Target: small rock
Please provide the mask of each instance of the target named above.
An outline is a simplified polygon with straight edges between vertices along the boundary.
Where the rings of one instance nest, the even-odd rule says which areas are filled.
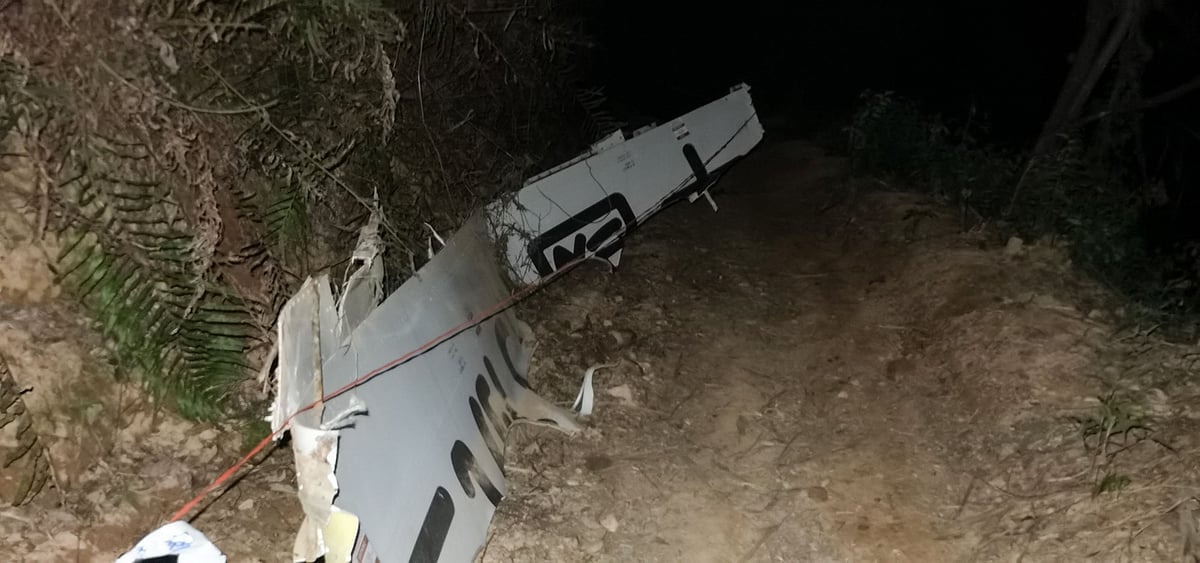
[[[840,391],[837,395],[837,398],[842,399],[846,399],[850,398],[848,392],[843,390],[844,391]]]
[[[54,535],[50,541],[51,545],[71,547],[78,547],[80,543],[78,536],[71,532],[67,531],[63,531]]]
[[[198,436],[192,436],[187,439],[181,449],[186,454],[194,454],[199,452],[204,448],[205,444],[203,440]]]
[[[1152,388],[1147,393],[1146,400],[1149,414],[1158,417],[1165,417],[1172,414],[1172,410],[1170,397],[1162,390],[1158,388]]]
[[[1015,256],[1021,253],[1024,242],[1021,238],[1014,236],[1008,239],[1003,252],[1008,256]]]
[[[584,551],[592,555],[598,554],[602,551],[603,547],[603,541],[598,539],[596,540],[587,542],[583,546]]]
[[[806,489],[807,496],[811,499],[818,502],[824,502],[828,500],[829,496],[828,490],[822,486],[813,486]]]
[[[607,514],[601,519],[600,524],[610,533],[615,533],[619,527],[619,523],[615,516],[611,514]]]
[[[608,333],[613,338],[616,347],[621,348],[630,344],[634,339],[634,332],[627,330],[613,330]]]
[[[255,504],[254,499],[246,499],[237,505],[237,509],[240,511],[248,511],[253,509]]]
[[[620,399],[625,404],[631,406],[635,404],[632,391],[628,384],[623,384],[608,389],[604,392],[608,395]]]

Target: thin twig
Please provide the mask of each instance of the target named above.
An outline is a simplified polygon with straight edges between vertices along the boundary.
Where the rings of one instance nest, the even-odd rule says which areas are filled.
[[[1034,165],[1035,161],[1039,158],[1037,155],[1030,157],[1024,169],[1015,186],[1008,205],[1003,212],[1002,215],[1006,217],[1012,213],[1028,174]]]
[[[428,27],[428,18],[422,18],[422,31],[419,45],[419,49],[417,71],[417,86],[420,118],[427,137],[437,159],[441,173],[443,184],[445,185],[447,196],[453,199],[448,179],[448,175],[441,152],[436,143],[426,119],[426,115],[423,94],[423,57],[425,41]]]
[[[245,30],[267,30],[266,26],[261,24],[240,22],[189,21],[187,20],[166,20],[153,24],[157,27],[211,28],[221,28]]]
[[[749,561],[757,552],[782,526],[791,515],[791,513],[787,513],[778,523],[767,528],[758,541],[748,553],[739,560],[743,563]]]
[[[488,34],[479,27],[461,10],[447,2],[446,7],[449,11],[456,13],[462,20],[467,25],[481,37],[496,53],[499,59],[503,61],[506,66],[510,70],[515,69],[504,53]],[[517,76],[514,71],[514,78]]]
[[[375,209],[374,205],[352,189],[308,151],[302,147],[271,120],[265,108],[261,108],[261,120],[281,138],[301,154],[314,166],[365,208],[372,211]],[[208,62],[204,62],[205,67],[221,82],[224,87],[247,104],[252,102],[231,84]],[[381,223],[394,237],[401,238],[385,217],[381,217]]]
[[[777,458],[777,465],[784,465],[786,461],[786,457],[789,451],[798,438],[803,435],[803,431],[797,431],[786,443]]]
[[[102,60],[98,60],[99,65],[120,82],[124,85],[143,94],[160,100],[168,104],[178,108],[198,113],[221,115],[234,115],[259,112],[264,111],[278,104],[278,100],[272,100],[264,104],[252,105],[242,108],[206,108],[190,105],[160,94],[146,90],[132,83],[118,73]],[[252,102],[239,95],[248,105]]]
[[[1102,111],[1082,119],[1069,128],[1073,129],[1110,116],[1147,110],[1173,101],[1195,90],[1200,89],[1200,75],[1176,87],[1164,92],[1125,107]]]
[[[66,507],[66,492],[63,488],[60,482],[57,474],[58,472],[53,460],[49,449],[43,445],[43,449],[42,454],[45,458],[47,462],[47,467],[50,478],[58,494],[60,507]]]
[[[952,520],[956,520],[960,517],[968,503],[975,486],[977,479],[974,475],[972,478],[961,500],[957,509],[953,515]]]
[[[35,526],[35,522],[31,519],[27,517],[17,514],[11,511],[0,511],[0,517],[3,517],[15,520],[26,524],[31,526]]]

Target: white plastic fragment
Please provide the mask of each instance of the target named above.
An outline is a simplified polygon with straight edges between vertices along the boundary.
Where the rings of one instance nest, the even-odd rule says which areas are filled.
[[[591,416],[594,406],[594,391],[593,380],[594,368],[587,370],[576,398],[572,406],[572,410],[581,416]]]
[[[610,364],[602,364],[594,365],[586,370],[580,389],[572,408],[577,413],[581,416],[589,416],[593,413],[595,396],[593,379],[595,371],[599,369],[616,367],[616,363]]]
[[[136,563],[143,560],[174,556],[177,563],[226,563],[226,558],[215,545],[210,542],[204,535],[186,522],[176,521],[165,525],[155,530],[142,539],[133,549],[117,559],[115,563]]]
[[[437,240],[440,246],[444,247],[446,244],[445,240],[439,235],[432,225],[427,222],[423,222],[424,226],[428,228],[431,233],[433,238]]]
[[[339,487],[334,470],[338,454],[338,432],[312,429],[300,424],[292,424],[291,431],[295,460],[298,495],[305,517],[293,548],[293,561],[314,561],[327,552],[324,530],[336,508],[331,505]]]

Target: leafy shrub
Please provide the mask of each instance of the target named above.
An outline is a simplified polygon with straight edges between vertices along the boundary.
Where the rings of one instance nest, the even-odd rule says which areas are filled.
[[[1030,238],[1065,237],[1075,263],[1161,321],[1169,317],[1180,320],[1200,310],[1194,282],[1181,283],[1175,263],[1195,261],[1187,256],[1164,256],[1150,250],[1140,224],[1145,203],[1112,162],[1102,162],[1090,154],[1083,139],[1073,138],[1054,154],[1028,160],[1019,155],[987,144],[973,137],[971,120],[961,126],[951,126],[942,116],[926,114],[916,103],[889,92],[865,92],[845,131],[853,172],[886,177],[904,186],[916,187],[971,211],[972,215],[1001,229]],[[984,124],[975,124],[975,130],[986,132]]]

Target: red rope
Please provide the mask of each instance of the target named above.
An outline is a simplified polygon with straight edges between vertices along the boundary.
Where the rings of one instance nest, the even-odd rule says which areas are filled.
[[[418,347],[378,367],[296,411],[286,419],[279,429],[270,433],[245,455],[206,486],[192,499],[171,516],[170,521],[179,521],[190,512],[209,494],[227,482],[243,467],[258,454],[274,439],[287,429],[297,416],[347,392],[380,375],[432,349],[462,332],[475,327],[523,299],[545,284],[571,269],[589,257],[581,257],[566,264],[551,274],[519,289],[483,312],[474,319],[465,321],[442,333]]]
[[[572,260],[548,275],[514,292],[487,310],[476,319],[463,322],[413,350],[377,368],[298,410],[287,418],[278,430],[274,431],[264,438],[249,452],[205,487],[200,493],[172,515],[171,521],[180,520],[199,504],[208,494],[225,483],[241,468],[265,448],[268,443],[285,430],[296,416],[330,400],[433,348],[463,331],[472,328],[511,306],[536,290],[592,257],[585,255]],[[689,175],[674,189],[668,192],[614,236],[614,241],[626,237],[629,229],[644,222],[648,217],[658,212],[667,201],[695,177]],[[732,136],[705,161],[706,165],[717,157],[758,114],[754,113],[742,123]],[[600,188],[605,188],[597,182]]]

